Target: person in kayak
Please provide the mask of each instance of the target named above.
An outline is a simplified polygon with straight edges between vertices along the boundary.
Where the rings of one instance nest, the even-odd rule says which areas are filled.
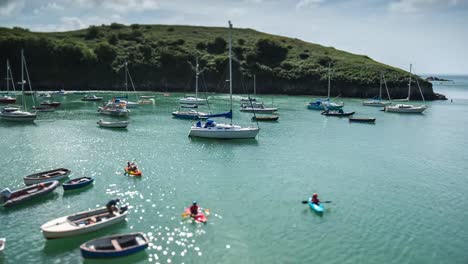
[[[318,198],[318,194],[316,193],[315,192],[312,196],[311,202],[317,205],[319,205],[320,201]]]
[[[116,206],[118,202],[119,204],[120,200],[121,199],[112,199],[114,200],[110,200],[106,205],[106,207],[110,214],[112,215],[115,213],[113,212],[118,212],[118,208]]]
[[[196,201],[193,201],[193,203],[191,207],[190,208],[190,212],[192,217],[195,217],[198,213],[199,208]]]

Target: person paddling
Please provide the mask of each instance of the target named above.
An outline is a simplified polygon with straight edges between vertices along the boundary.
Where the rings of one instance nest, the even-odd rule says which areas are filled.
[[[190,208],[190,212],[192,217],[195,217],[197,214],[198,216],[199,208],[196,201],[193,201],[192,206]]]
[[[315,192],[312,196],[311,202],[317,205],[319,205],[320,201],[318,198],[318,194],[316,193]]]

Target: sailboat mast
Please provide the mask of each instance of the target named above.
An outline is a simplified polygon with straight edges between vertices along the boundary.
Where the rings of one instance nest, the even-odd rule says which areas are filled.
[[[25,81],[24,78],[24,59],[23,48],[21,51],[21,87],[23,95],[24,93],[24,85]]]
[[[382,97],[382,86],[383,72],[381,72],[380,84],[379,93],[379,98],[381,101]]]
[[[125,66],[125,88],[127,92],[127,98],[129,93],[128,88],[128,79],[127,75],[128,73],[127,62],[126,60],[124,64]]]
[[[229,77],[230,103],[230,110],[232,114],[232,54],[231,56],[232,50],[232,34],[231,29],[232,31],[232,26],[231,21],[228,21],[229,25]],[[231,123],[230,123],[232,126],[232,119],[231,117]]]
[[[9,61],[7,58],[6,65],[7,69],[6,74],[6,84],[7,92],[9,92],[9,69],[10,71],[9,65]]]
[[[256,96],[256,75],[255,74],[253,75],[254,79],[254,96]]]
[[[409,101],[410,97],[411,83],[412,66],[412,64],[410,64],[410,65],[410,72],[409,76],[408,91],[408,97],[407,97]]]
[[[330,98],[330,89],[331,83],[330,85],[331,73],[331,66],[329,63],[328,76],[328,96],[327,94],[328,98],[329,100]]]
[[[198,57],[196,57],[196,91],[195,98],[198,99],[198,86],[199,70],[199,66]]]

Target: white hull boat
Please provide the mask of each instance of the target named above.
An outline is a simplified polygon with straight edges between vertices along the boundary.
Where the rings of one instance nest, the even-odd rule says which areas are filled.
[[[241,107],[240,110],[241,112],[256,113],[268,114],[272,114],[278,110],[278,108],[274,108],[260,107],[253,107],[250,106],[246,107]]]
[[[181,98],[179,101],[180,104],[190,104],[203,105],[207,104],[207,100],[206,99],[191,97],[187,97],[185,98]]]
[[[188,136],[193,137],[210,138],[225,139],[252,139],[256,137],[259,131],[259,128],[251,127],[244,128],[239,126],[227,124],[217,124],[213,127],[197,127],[196,125],[192,126]]]
[[[115,224],[124,220],[128,212],[125,208],[120,208],[119,212],[109,213],[106,207],[96,209],[58,218],[47,222],[41,226],[41,228],[43,235],[46,239],[52,239],[61,238],[79,235],[92,232]]]
[[[130,121],[103,121],[102,119],[97,122],[97,123],[100,127],[111,128],[125,128],[128,126],[129,122]]]
[[[53,181],[58,181],[67,177],[71,174],[71,171],[65,168],[59,168],[57,169],[51,170],[32,174],[24,177],[24,181],[25,185],[29,185]]]
[[[417,106],[402,104],[398,104],[394,106],[387,106],[384,108],[385,112],[404,113],[423,113],[427,108],[427,106],[425,105]]]
[[[36,118],[37,117],[36,113],[33,113],[19,110],[9,111],[5,109],[0,113],[0,118],[4,120],[18,122],[33,122]]]
[[[5,247],[6,239],[4,238],[0,238],[0,252],[2,252],[3,251]]]
[[[113,116],[124,117],[128,116],[129,112],[129,110],[124,108],[103,107],[99,107],[97,111],[101,114]]]
[[[392,103],[388,101],[374,100],[370,100],[362,102],[363,106],[381,107],[384,107],[392,104]]]

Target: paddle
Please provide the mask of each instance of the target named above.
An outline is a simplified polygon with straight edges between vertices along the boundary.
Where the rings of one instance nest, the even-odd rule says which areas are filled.
[[[332,201],[322,201],[319,203],[332,203]],[[308,201],[302,201],[303,204],[308,204]]]

